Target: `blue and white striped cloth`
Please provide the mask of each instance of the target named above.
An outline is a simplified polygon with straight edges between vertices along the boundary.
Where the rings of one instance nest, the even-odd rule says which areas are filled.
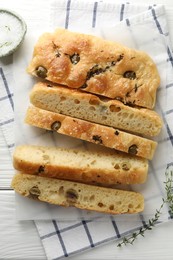
[[[164,189],[163,185],[164,177],[164,173],[166,165],[172,165],[173,159],[173,122],[172,118],[173,110],[173,57],[169,39],[169,33],[167,27],[164,7],[160,6],[132,5],[129,3],[116,4],[102,1],[95,2],[91,1],[61,0],[54,0],[51,4],[51,11],[50,22],[52,28],[63,27],[73,30],[79,30],[86,32],[91,30],[91,28],[100,28],[102,34],[106,34],[109,39],[115,32],[121,34],[118,39],[125,41],[124,34],[128,33],[128,40],[131,37],[137,48],[147,50],[153,58],[160,48],[164,51],[158,55],[155,61],[161,74],[162,82],[161,88],[158,92],[158,97],[157,110],[163,115],[165,133],[161,135],[159,141],[159,150],[161,154],[157,154],[157,159],[165,153],[167,153],[167,160],[165,164],[160,165],[155,159],[150,165],[150,181],[154,183],[153,193],[145,196],[146,204],[152,200],[152,208],[156,199],[164,196]],[[85,219],[69,221],[49,220],[44,221],[37,220],[35,223],[47,256],[48,260],[55,260],[82,252],[113,240],[116,240],[136,230],[145,225],[147,219],[146,215],[140,214],[135,221],[120,221],[120,218],[110,216],[105,222],[94,219]],[[14,124],[13,78],[11,64],[11,56],[9,62],[0,61],[0,125],[10,152],[12,152],[14,145],[14,136],[11,130]],[[171,219],[168,211],[164,220],[167,221]],[[103,28],[110,27],[113,29],[109,32],[105,32]],[[165,97],[160,99],[160,94]],[[151,38],[147,36],[153,34]]]

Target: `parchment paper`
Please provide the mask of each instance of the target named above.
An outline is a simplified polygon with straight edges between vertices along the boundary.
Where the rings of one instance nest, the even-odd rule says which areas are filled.
[[[25,144],[29,144],[51,146],[62,146],[71,148],[92,149],[96,149],[95,145],[84,142],[77,139],[39,129],[25,124],[24,119],[27,108],[29,104],[29,94],[33,85],[37,80],[26,73],[26,69],[31,59],[34,45],[41,33],[29,34],[28,34],[23,45],[15,55],[14,60],[14,65],[13,69],[15,81],[15,141],[16,145]],[[106,27],[98,29],[89,30],[84,28],[80,29],[77,27],[73,29],[78,32],[87,33],[103,37],[103,38],[121,43],[129,47],[143,50],[149,54],[157,65],[161,78],[161,84],[157,96],[157,101],[155,109],[161,116],[164,114],[166,99],[166,90],[167,64],[166,60],[167,58],[165,38],[156,31],[151,29],[149,34],[150,23],[144,25],[141,23],[129,26],[122,22],[113,27]],[[164,195],[164,184],[165,176],[164,174],[167,163],[169,148],[164,141],[168,138],[165,124],[160,134],[155,140],[159,143],[154,157],[150,164],[148,178],[146,184],[136,185],[132,185],[130,188],[143,194],[145,199],[145,209],[142,215],[146,220],[155,214],[155,209],[159,207],[162,202],[162,198]],[[16,208],[17,218],[21,220],[52,219],[56,219],[64,221],[68,220],[89,219],[95,218],[99,220],[105,220],[110,215],[86,211],[73,208],[65,208],[58,206],[48,204],[22,197],[16,193]],[[141,214],[132,215],[116,216],[116,221],[139,221]],[[166,221],[169,215],[165,206],[161,219]],[[96,147],[99,149],[104,149],[102,146]]]

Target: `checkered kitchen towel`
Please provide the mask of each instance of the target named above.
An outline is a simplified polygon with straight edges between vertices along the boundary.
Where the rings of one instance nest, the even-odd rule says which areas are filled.
[[[52,28],[60,26],[71,29],[79,27],[79,25],[89,29],[94,27],[115,25],[121,21],[129,28],[131,34],[135,37],[135,25],[147,25],[149,29],[149,34],[151,29],[160,34],[165,42],[166,64],[166,80],[164,86],[167,91],[166,105],[162,113],[166,129],[166,137],[160,145],[164,142],[171,152],[173,147],[173,120],[171,120],[173,111],[172,107],[173,93],[173,59],[172,52],[169,41],[169,33],[167,27],[165,14],[163,6],[144,6],[132,5],[129,3],[116,4],[107,2],[79,1],[71,0],[58,0],[51,3],[51,18],[50,20]],[[119,238],[138,229],[145,224],[145,219],[143,215],[139,215],[138,221],[128,222],[116,221],[116,218],[111,217],[104,222],[92,220],[64,221],[51,220],[45,221],[35,221],[36,226],[45,250],[48,259],[53,260],[58,259],[82,252],[88,249],[93,248],[102,244]],[[13,79],[11,66],[9,62],[2,60],[0,64],[0,126],[3,133],[10,152],[12,152],[14,145],[14,137],[11,130],[13,129],[14,119],[13,108],[14,110],[13,95]],[[168,164],[172,164],[172,158],[171,153],[168,156]],[[136,38],[137,42],[137,47],[140,48],[140,40]],[[162,67],[162,65],[158,58],[157,65]],[[157,183],[157,174],[154,177]],[[162,194],[162,189],[159,190]],[[170,218],[168,213],[168,220]]]

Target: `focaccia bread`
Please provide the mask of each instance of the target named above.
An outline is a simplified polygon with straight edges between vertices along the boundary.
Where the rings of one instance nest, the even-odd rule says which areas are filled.
[[[24,173],[55,178],[75,181],[92,184],[95,183],[106,185],[123,184],[134,184],[143,183],[146,181],[148,170],[148,161],[145,159],[114,151],[110,152],[97,151],[85,151],[77,149],[67,149],[59,147],[50,147],[23,145],[16,147],[13,157],[13,164],[15,169]]]
[[[30,101],[33,105],[42,109],[78,118],[97,123],[121,129],[127,131],[144,135],[149,136],[153,136],[158,135],[161,129],[162,125],[162,121],[159,115],[154,111],[148,110],[150,109],[132,107],[125,105],[121,102],[116,100],[111,100],[106,98],[102,98],[92,94],[82,92],[78,90],[67,88],[57,85],[44,82],[37,82],[34,86],[30,94]]]
[[[98,37],[89,35],[72,32],[64,29],[58,29],[53,33],[44,33],[39,39],[35,46],[32,60],[27,69],[28,73],[53,82],[65,85],[71,88],[80,88],[81,90],[97,94],[121,101],[126,104],[131,104],[143,107],[154,108],[156,96],[156,91],[160,83],[160,78],[156,66],[151,58],[144,52],[128,48],[117,43],[104,40]]]
[[[152,159],[156,148],[157,147],[157,143],[151,140],[135,135],[115,129],[114,128],[102,125],[79,119],[71,117],[41,109],[33,106],[28,108],[25,119],[25,123],[41,128],[48,130],[52,130],[58,133],[66,135],[97,144],[124,152],[142,157],[148,159]]]
[[[108,213],[114,214],[133,213],[137,213],[143,211],[144,207],[144,199],[142,194],[135,192],[101,187],[89,185],[67,181],[61,180],[57,180],[49,178],[30,175],[19,173],[14,175],[11,186],[16,192],[23,196],[34,199],[49,203],[69,207],[67,206],[72,206],[77,208],[91,210]]]

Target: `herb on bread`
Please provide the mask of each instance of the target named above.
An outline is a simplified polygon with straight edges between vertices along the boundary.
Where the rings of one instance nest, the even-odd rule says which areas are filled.
[[[101,138],[101,136],[95,135],[94,134],[92,139],[98,144],[103,144],[103,142]]]

